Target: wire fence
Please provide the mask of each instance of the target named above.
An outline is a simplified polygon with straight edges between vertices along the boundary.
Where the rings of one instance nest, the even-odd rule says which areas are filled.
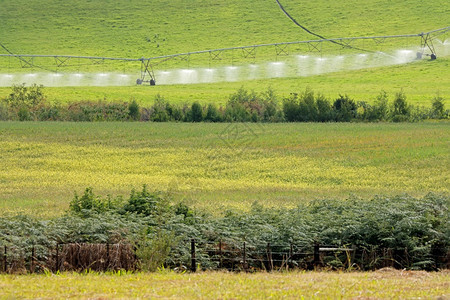
[[[450,252],[448,248],[432,250],[432,254],[419,260],[411,255],[407,249],[376,248],[368,249],[363,247],[349,246],[322,245],[318,244],[310,245],[281,244],[251,245],[245,242],[239,245],[235,244],[231,245],[221,241],[214,243],[197,243],[193,238],[186,247],[188,256],[181,257],[177,260],[171,259],[171,263],[166,263],[165,267],[186,270],[193,272],[200,270],[226,270],[236,272],[278,271],[299,269],[304,270],[311,270],[319,268],[342,270],[373,270],[385,267],[401,269],[423,269],[434,270],[450,268]],[[88,270],[103,272],[123,270],[130,271],[137,271],[141,269],[136,247],[126,243],[107,244],[89,243],[66,243],[51,247],[45,246],[31,246],[26,249],[19,249],[13,246],[2,246],[0,258],[1,266],[0,272],[7,273],[33,273],[70,271],[81,272]]]

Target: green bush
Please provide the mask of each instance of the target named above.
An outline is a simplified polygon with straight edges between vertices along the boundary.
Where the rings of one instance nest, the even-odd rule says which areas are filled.
[[[17,114],[19,121],[31,121],[32,119],[32,117],[29,108],[25,107],[27,106],[23,106],[19,108]]]
[[[130,120],[132,120],[136,121],[140,119],[140,114],[139,107],[138,103],[134,100],[130,102],[128,106],[128,115]]]
[[[140,268],[143,270],[153,272],[159,268],[164,266],[167,262],[170,253],[173,247],[177,244],[177,240],[172,232],[162,231],[164,230],[159,230],[155,233],[143,234],[140,238],[137,244],[136,249],[136,254],[139,259],[140,263]]]
[[[6,121],[11,119],[10,113],[6,104],[7,103],[1,102],[0,103],[0,121]]]
[[[319,94],[316,98],[317,114],[317,121],[322,122],[328,122],[333,120],[333,115],[332,108],[330,103],[324,96]]]
[[[306,89],[304,93],[302,93],[300,97],[298,113],[299,113],[299,120],[302,122],[316,122],[318,119],[318,110],[314,96],[314,92],[310,89]]]
[[[334,101],[333,106],[333,112],[335,121],[340,122],[349,122],[356,118],[357,112],[357,107],[354,101],[351,99],[346,95],[344,96],[340,95],[339,98]]]
[[[31,109],[45,102],[45,96],[43,90],[43,86],[34,84],[30,87],[26,87],[24,83],[19,85],[13,85],[11,92],[5,100],[8,105],[12,108],[17,110],[24,108]]]
[[[89,187],[85,189],[84,193],[81,197],[76,194],[72,200],[69,205],[69,210],[74,213],[83,216],[92,212],[99,213],[103,213],[107,211],[113,211],[118,210],[122,201],[121,197],[114,199],[109,196],[105,199],[104,199],[99,196],[94,196],[93,189]]]
[[[375,103],[373,107],[374,111],[373,113],[374,113],[373,119],[375,120],[379,120],[383,121],[388,119],[389,108],[388,101],[388,96],[386,92],[385,91],[381,91],[379,95],[377,97],[375,101]]]
[[[170,112],[170,106],[161,95],[158,94],[155,98],[154,103],[153,107],[152,105],[152,110],[150,120],[156,122],[166,122],[170,120],[167,110],[168,107]]]
[[[299,116],[298,94],[294,93],[293,93],[287,98],[283,99],[283,111],[286,121],[291,122],[296,122],[300,121]]]
[[[194,102],[191,107],[191,116],[192,122],[202,122],[203,120],[203,111],[202,107],[198,102]]]
[[[279,118],[283,116],[279,113],[281,112],[278,107],[278,100],[276,95],[274,91],[269,87],[266,91],[261,94],[261,96],[263,107],[263,113],[262,117],[263,121],[268,122],[279,122],[283,120]]]
[[[205,118],[204,120],[210,122],[220,122],[222,121],[222,117],[215,104],[211,104],[210,102],[207,107]]]
[[[410,109],[408,106],[406,99],[406,95],[401,91],[401,92],[396,93],[393,104],[392,115],[392,119],[394,122],[405,121],[409,118],[408,117]]]
[[[55,105],[44,105],[46,106],[42,106],[38,109],[37,109],[35,113],[39,121],[62,121],[63,119],[63,115],[62,117],[61,112],[64,109],[59,106]]]
[[[443,119],[448,117],[448,113],[446,113],[445,108],[444,99],[438,95],[434,97],[433,101],[432,99],[431,118],[436,119]]]

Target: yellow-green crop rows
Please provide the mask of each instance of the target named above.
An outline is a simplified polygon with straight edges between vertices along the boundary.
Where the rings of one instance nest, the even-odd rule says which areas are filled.
[[[6,275],[0,275],[0,298],[8,298],[97,298],[151,298],[202,299],[338,299],[445,299],[450,296],[450,276],[448,272],[434,273],[386,270],[369,273],[306,272],[239,274],[216,272],[212,273],[182,274],[167,272],[148,274],[142,273],[121,275],[117,274],[76,274],[66,273],[59,275],[26,275],[22,276]]]
[[[300,201],[318,198],[344,198],[354,195],[368,198],[378,194],[390,195],[408,193],[415,196],[422,196],[429,192],[448,193],[450,156],[449,157],[450,122],[390,124],[367,124],[359,123],[337,124],[237,124],[123,123],[35,123],[1,122],[0,127],[0,210],[5,213],[24,213],[42,216],[60,215],[67,207],[75,192],[81,194],[86,187],[92,187],[97,194],[127,195],[133,187],[139,189],[145,183],[150,189],[170,192],[174,197],[197,207],[217,212],[220,207],[234,207],[245,209],[255,201],[268,206],[293,206]]]

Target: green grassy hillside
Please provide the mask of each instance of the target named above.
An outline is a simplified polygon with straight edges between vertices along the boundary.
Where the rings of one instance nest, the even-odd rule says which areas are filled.
[[[335,99],[341,94],[346,94],[354,99],[372,103],[382,89],[390,95],[390,100],[398,92],[403,90],[407,97],[407,102],[418,105],[430,106],[431,100],[438,94],[443,97],[448,106],[450,91],[450,58],[433,61],[422,61],[409,64],[348,72],[340,72],[309,77],[287,78],[276,78],[260,80],[252,80],[236,82],[228,82],[204,84],[179,85],[135,86],[107,87],[47,87],[43,90],[49,101],[66,103],[75,101],[90,100],[126,101],[134,99],[143,106],[149,106],[153,104],[156,95],[160,94],[171,103],[188,104],[198,100],[201,104],[214,103],[224,105],[228,100],[230,95],[234,93],[241,87],[258,92],[266,91],[269,87],[274,90],[280,99],[294,92],[300,93],[308,87],[323,94],[330,99]],[[8,96],[11,91],[10,87],[0,87],[0,98]]]
[[[106,56],[111,57],[150,57],[190,51],[247,45],[313,39],[317,38],[302,30],[283,14],[276,1],[244,1],[240,0],[220,1],[193,0],[155,1],[148,3],[134,0],[102,1],[79,0],[70,2],[50,0],[36,1],[12,1],[0,0],[0,21],[0,43],[15,53]],[[347,94],[359,100],[372,101],[381,89],[391,94],[403,89],[411,102],[429,105],[429,100],[438,93],[446,99],[450,94],[448,59],[440,57],[437,62],[422,61],[408,65],[381,67],[367,70],[349,70],[316,76],[279,78],[203,84],[161,86],[150,89],[146,87],[134,87],[135,78],[139,77],[139,64],[93,65],[79,65],[80,61],[74,61],[70,71],[101,72],[111,70],[130,72],[128,87],[68,87],[47,89],[49,101],[67,101],[108,99],[113,101],[135,99],[143,103],[152,102],[155,95],[160,93],[172,102],[225,102],[229,95],[241,86],[260,91],[270,86],[283,96],[301,90],[308,86],[330,97],[335,97],[339,94]],[[297,21],[311,30],[326,37],[382,35],[416,33],[448,26],[448,12],[450,8],[448,1],[439,0],[430,4],[417,0],[396,2],[381,0],[358,1],[354,0],[342,1],[320,0],[316,1],[280,0],[285,8]],[[18,60],[0,58],[0,73],[43,71],[38,69],[22,69]],[[156,66],[156,71],[175,66],[182,68],[191,67],[197,62],[175,61]],[[258,50],[265,61],[275,61],[279,57],[264,50]],[[395,42],[405,46],[419,43],[419,39],[412,41],[396,41],[385,47],[395,47]],[[211,66],[208,56],[199,59],[198,65],[205,67]],[[229,56],[217,64],[229,64],[237,59]],[[6,96],[10,89],[2,87],[0,91],[0,97]],[[375,47],[367,44],[358,45],[367,48]],[[54,61],[45,61],[54,67]],[[0,54],[7,52],[0,47]],[[382,42],[378,47],[391,42]],[[300,50],[293,47],[292,53]]]
[[[255,44],[301,40],[315,38],[295,26],[280,10],[275,0],[244,1],[240,0],[215,1],[205,0],[180,0],[143,2],[135,0],[112,0],[94,1],[86,0],[66,1],[44,0],[40,1],[10,0],[2,0],[0,14],[2,25],[0,29],[0,42],[16,53],[89,55],[120,57],[145,57],[189,51]],[[303,25],[327,37],[356,36],[413,33],[448,26],[448,1],[440,0],[429,3],[418,0],[395,2],[384,0],[371,0],[362,2],[355,0],[338,1],[322,0],[314,1],[280,0],[286,9]]]

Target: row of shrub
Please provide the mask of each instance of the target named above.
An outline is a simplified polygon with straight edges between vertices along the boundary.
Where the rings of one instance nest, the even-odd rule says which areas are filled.
[[[202,105],[197,102],[191,104],[177,105],[170,103],[160,95],[156,95],[153,106],[147,107],[140,107],[136,101],[115,103],[104,101],[93,102],[89,101],[76,102],[65,105],[48,103],[43,92],[43,87],[35,85],[28,87],[24,85],[17,85],[12,88],[11,94],[0,102],[0,120],[41,121],[134,121],[173,122],[351,122],[355,121],[366,122],[386,121],[399,122],[412,122],[429,119],[447,119],[450,111],[445,109],[444,98],[437,96],[431,100],[431,107],[416,106],[407,103],[406,96],[403,92],[396,93],[391,103],[387,94],[383,90],[370,105],[367,101],[356,101],[344,94],[333,100],[329,100],[321,94],[315,94],[312,90],[308,89],[301,93],[292,93],[280,100],[273,90],[269,89],[263,93],[250,92],[243,88],[232,94],[225,106],[218,106],[213,103]]]
[[[318,200],[300,204],[294,208],[267,208],[255,203],[246,211],[225,211],[220,215],[213,215],[193,209],[182,203],[175,203],[167,193],[151,192],[144,187],[141,191],[132,191],[128,199],[120,197],[99,197],[89,188],[80,196],[75,196],[66,215],[52,220],[39,220],[23,216],[0,218],[0,246],[15,247],[16,251],[8,255],[30,256],[32,245],[36,250],[35,257],[44,261],[49,254],[48,249],[59,243],[130,243],[136,245],[142,268],[152,270],[162,266],[170,268],[190,265],[190,238],[197,241],[197,262],[205,269],[218,267],[217,261],[212,260],[216,254],[209,251],[207,246],[220,241],[229,248],[240,247],[246,241],[247,247],[265,253],[268,242],[277,246],[279,252],[288,251],[290,243],[307,250],[315,243],[345,247],[352,246],[367,253],[366,258],[356,255],[352,268],[371,269],[382,267],[384,259],[382,249],[390,249],[396,256],[392,260],[394,266],[400,268],[434,270],[449,267],[450,249],[449,196],[430,194],[422,198],[414,198],[409,196],[383,197],[377,196],[370,200],[354,198],[346,200]],[[345,264],[345,256],[341,261],[337,255],[328,266],[339,268]]]

